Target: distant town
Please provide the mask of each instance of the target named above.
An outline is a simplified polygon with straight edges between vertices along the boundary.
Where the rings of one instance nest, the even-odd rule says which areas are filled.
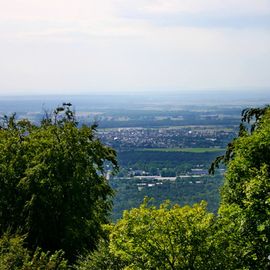
[[[229,140],[230,140],[236,136],[236,130],[232,128],[227,128],[215,126],[191,126],[187,127],[154,128],[120,128],[99,130],[99,137],[104,143],[120,150],[131,148],[190,148],[194,147],[197,148],[201,147],[210,148],[225,148]]]

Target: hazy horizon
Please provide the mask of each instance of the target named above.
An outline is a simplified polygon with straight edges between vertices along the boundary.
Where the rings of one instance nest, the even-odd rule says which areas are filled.
[[[193,96],[196,98],[202,98],[197,96],[199,94],[203,94],[202,99],[206,95],[214,95],[236,96],[236,97],[245,95],[246,96],[258,96],[258,95],[262,97],[266,96],[270,96],[270,87],[268,88],[259,88],[249,89],[251,88],[243,89],[204,89],[182,90],[173,90],[169,89],[165,90],[153,90],[153,89],[134,91],[130,91],[127,89],[126,91],[122,91],[102,90],[104,91],[97,90],[81,91],[77,90],[71,91],[56,90],[53,92],[49,92],[37,91],[33,92],[25,90],[23,91],[13,92],[6,91],[0,92],[0,97],[29,97],[42,96],[46,97],[63,96],[111,96],[109,95],[116,96],[163,96],[170,95],[168,96],[180,95],[185,94],[183,95]]]
[[[176,110],[187,109],[195,107],[216,107],[214,106],[236,107],[241,108],[262,106],[270,104],[270,91],[254,92],[246,92],[240,91],[228,92],[224,91],[208,92],[185,92],[163,92],[158,94],[148,93],[130,93],[126,94],[122,93],[111,93],[107,94],[101,93],[82,95],[22,95],[0,96],[0,113],[25,112],[40,112],[49,109],[53,109],[65,102],[71,102],[75,110],[81,111],[126,110]]]

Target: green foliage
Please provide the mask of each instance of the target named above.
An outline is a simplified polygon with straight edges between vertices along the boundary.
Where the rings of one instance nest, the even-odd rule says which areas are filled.
[[[24,237],[21,237],[17,235],[12,236],[8,233],[4,233],[0,239],[0,270],[17,269],[22,269],[23,265],[30,260],[30,257],[28,251],[23,246],[24,241]]]
[[[247,110],[244,113],[239,136],[228,147],[227,154],[223,159],[227,165],[227,172],[225,176],[225,181],[221,196],[221,206],[219,210],[221,230],[226,237],[219,237],[228,248],[226,251],[235,263],[235,268],[244,266],[248,269],[269,269],[270,265],[270,261],[268,257],[270,254],[270,159],[270,111],[268,107],[261,110],[257,109]],[[233,258],[231,254],[238,254]]]
[[[0,131],[0,233],[4,233],[8,229],[15,233],[19,228],[26,236],[26,242],[33,251],[39,246],[43,249],[52,251],[63,249],[70,260],[75,257],[77,252],[85,248],[91,250],[95,249],[102,234],[101,224],[106,223],[108,214],[111,208],[111,197],[113,193],[105,177],[105,164],[111,164],[113,169],[117,169],[114,150],[105,146],[96,138],[95,133],[96,126],[79,126],[68,104],[64,104],[64,106],[57,109],[51,117],[47,116],[38,127],[27,120],[16,121],[14,116],[4,118]]]
[[[62,250],[56,251],[56,252],[52,254],[49,252],[44,252],[39,248],[37,248],[37,249],[34,253],[30,261],[26,262],[22,268],[22,270],[63,270],[68,269],[67,262],[65,258],[64,257],[64,253]]]
[[[48,252],[44,252],[39,248],[35,251],[33,255],[24,247],[24,237],[17,235],[10,235],[9,233],[5,233],[0,239],[0,270],[61,270],[68,269],[67,262],[64,258],[64,254],[62,251],[58,251],[52,254]]]
[[[150,207],[145,203],[139,207],[125,212],[122,219],[114,226],[110,235],[110,249],[113,254],[119,257],[129,265],[126,269],[208,269],[211,264],[211,254],[210,256],[211,244],[210,238],[215,215],[206,212],[206,203],[196,204],[192,207],[188,206],[181,207],[177,205],[172,206],[168,203],[161,204],[160,208]]]
[[[106,238],[101,240],[99,243],[97,250],[85,252],[84,254],[79,257],[76,263],[73,267],[74,269],[79,270],[97,270],[104,269],[111,270],[120,270],[125,268],[126,264],[123,260],[121,260],[119,256],[117,256],[110,250],[109,245],[109,236],[112,230],[113,226],[114,225],[108,224],[107,224],[103,226],[104,232],[106,234]]]
[[[108,241],[107,241],[102,240],[99,245],[98,249],[85,255],[86,256],[81,256],[74,267],[77,270],[98,270],[102,269],[111,270],[120,270],[125,268],[126,264],[120,257],[113,254],[110,249]]]

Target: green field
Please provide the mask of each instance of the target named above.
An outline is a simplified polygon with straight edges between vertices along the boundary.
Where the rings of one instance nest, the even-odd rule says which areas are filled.
[[[181,152],[198,153],[215,152],[221,152],[226,150],[222,148],[141,148],[143,149],[138,149],[138,151],[153,152]]]

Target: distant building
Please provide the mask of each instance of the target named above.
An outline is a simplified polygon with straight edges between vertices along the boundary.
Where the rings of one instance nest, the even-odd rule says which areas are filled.
[[[204,169],[196,168],[198,169],[191,169],[191,173],[189,174],[196,175],[208,175],[208,170]]]

